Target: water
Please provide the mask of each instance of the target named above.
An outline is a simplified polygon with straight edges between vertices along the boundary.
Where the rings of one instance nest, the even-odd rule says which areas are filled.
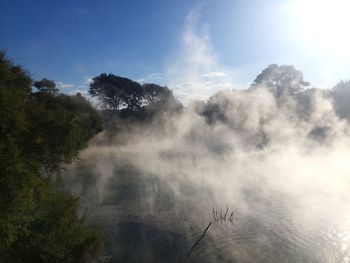
[[[252,185],[240,192],[248,207],[240,210],[240,205],[233,200],[222,200],[222,206],[216,206],[211,200],[211,195],[204,191],[186,186],[182,188],[184,197],[179,200],[170,185],[151,175],[146,176],[129,166],[120,166],[107,181],[105,192],[102,196],[95,188],[95,184],[82,188],[81,195],[82,204],[88,207],[92,213],[89,218],[89,223],[104,233],[106,250],[109,255],[109,262],[259,262],[350,262],[350,225],[344,223],[340,224],[328,215],[316,217],[312,220],[304,220],[305,211],[297,209],[287,196],[278,192],[266,194],[261,188]],[[230,221],[228,215],[225,220],[214,220],[212,209],[225,213],[225,203],[229,203],[229,216],[232,210],[235,217]],[[199,239],[209,222],[213,223],[204,237],[188,257],[188,252],[195,242]]]
[[[349,247],[349,230],[338,229],[334,226],[320,223],[311,226],[299,224],[290,220],[284,212],[271,209],[263,213],[244,216],[238,219],[232,224],[220,223],[212,229],[210,235],[193,256],[193,262],[348,262],[350,254]]]

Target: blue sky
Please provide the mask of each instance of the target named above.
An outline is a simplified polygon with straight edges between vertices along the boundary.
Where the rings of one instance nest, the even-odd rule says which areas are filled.
[[[305,79],[317,86],[327,87],[334,84],[340,79],[347,79],[348,58],[347,54],[333,54],[334,47],[328,49],[318,43],[328,42],[324,39],[310,38],[315,30],[315,26],[305,30],[313,5],[308,6],[303,19],[301,12],[307,7],[296,3],[301,0],[191,0],[154,0],[102,1],[77,0],[73,1],[25,0],[0,0],[0,49],[6,49],[9,57],[30,70],[34,79],[49,78],[55,80],[64,92],[86,89],[90,78],[104,72],[117,74],[136,80],[164,84],[175,90],[182,99],[206,97],[223,88],[246,87],[269,63],[292,64],[304,72]],[[319,21],[328,20],[319,14]]]

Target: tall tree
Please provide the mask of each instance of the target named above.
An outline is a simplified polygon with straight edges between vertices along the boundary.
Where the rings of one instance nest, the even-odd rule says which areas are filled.
[[[44,78],[42,80],[34,82],[34,86],[38,89],[39,92],[49,93],[54,94],[58,92],[58,90],[54,81]]]
[[[291,65],[283,65],[271,64],[266,68],[258,75],[254,81],[253,87],[260,85],[264,85],[270,90],[278,97],[285,93],[294,94],[304,90],[307,86],[311,85],[309,83],[303,80],[303,75],[301,71],[295,69],[295,67]]]
[[[95,77],[90,85],[89,94],[98,98],[104,109],[121,112],[122,116],[137,116],[142,119],[143,118],[154,114],[160,111],[178,110],[182,107],[181,103],[174,97],[172,92],[169,88],[155,84],[145,84],[141,85],[138,83],[129,79],[110,74],[100,74],[99,76]]]
[[[141,108],[144,94],[142,86],[138,83],[126,78],[120,77],[113,74],[106,74],[104,73],[94,78],[90,85],[89,94],[94,97],[98,98],[102,104],[103,108],[113,110],[121,110],[122,108],[126,108],[132,110],[138,110]]]

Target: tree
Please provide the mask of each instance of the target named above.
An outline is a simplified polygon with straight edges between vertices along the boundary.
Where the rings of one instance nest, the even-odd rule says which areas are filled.
[[[80,150],[86,147],[88,140],[101,130],[101,119],[99,115],[87,100],[82,96],[70,96],[62,94],[56,95],[40,92],[32,94],[30,104],[31,109],[28,113],[28,116],[31,120],[27,139],[24,145],[33,153],[39,154],[36,158],[40,159],[44,169],[49,172],[57,170],[64,163],[69,163],[76,158]]]
[[[4,262],[34,262],[38,263],[57,262],[65,262],[69,263],[82,262],[96,262],[94,259],[95,254],[101,243],[101,236],[97,235],[94,231],[86,227],[84,223],[87,216],[79,217],[78,212],[79,203],[78,199],[63,193],[48,192],[41,201],[33,216],[33,220],[28,229],[29,235],[22,236],[15,241]]]
[[[114,110],[118,111],[124,108],[131,110],[136,111],[140,109],[142,105],[144,94],[142,86],[138,83],[126,78],[120,77],[113,74],[106,74],[104,73],[94,78],[90,85],[89,94],[94,97],[97,97],[100,101],[105,109]]]
[[[167,101],[169,98],[173,96],[172,92],[169,88],[161,86],[154,84],[143,84],[144,94],[144,98],[147,104],[150,105],[158,103]]]
[[[78,214],[78,201],[68,194],[60,192],[56,189],[51,179],[53,174],[59,171],[63,164],[72,162],[77,156],[79,151],[85,147],[89,139],[100,130],[99,115],[83,97],[52,94],[51,92],[31,92],[32,80],[27,72],[7,59],[4,53],[0,53],[0,203],[0,262],[89,262],[98,250],[101,244],[99,235],[85,226],[82,219]]]
[[[260,85],[264,85],[270,90],[278,97],[285,93],[294,94],[303,91],[306,87],[310,85],[309,83],[303,80],[303,75],[301,71],[296,70],[294,66],[290,65],[283,65],[271,64],[260,73],[256,78],[252,87],[255,87]]]
[[[119,111],[124,110],[130,113],[140,111],[143,106],[151,106],[155,108],[169,104],[176,105],[178,107],[180,103],[175,99],[172,92],[169,88],[155,84],[151,84],[147,83],[142,85],[129,79],[110,74],[106,74],[104,73],[94,78],[90,85],[89,94],[94,97],[97,97],[101,103],[104,109]]]
[[[350,120],[350,109],[349,105],[350,95],[350,80],[346,80],[346,81],[343,80],[336,84],[336,85],[331,91],[330,93],[333,99],[334,103],[334,107],[336,111],[336,112],[340,118],[344,118],[348,120]]]
[[[37,88],[39,92],[48,93],[54,94],[58,92],[58,90],[54,81],[44,78],[42,80],[34,82],[34,86]]]
[[[27,161],[24,156],[23,145],[25,141],[24,135],[28,130],[28,121],[26,115],[26,102],[30,95],[32,82],[27,72],[7,59],[4,52],[0,52],[0,262],[7,262],[2,260],[2,256],[11,250],[11,246],[17,239],[21,233],[26,233],[31,217],[25,216],[33,209],[35,205],[33,198],[32,189],[37,187],[38,183],[33,175],[33,170],[36,170],[36,164]]]

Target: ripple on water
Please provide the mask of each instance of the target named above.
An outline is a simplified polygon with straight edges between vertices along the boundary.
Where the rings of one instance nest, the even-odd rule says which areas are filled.
[[[274,206],[274,202],[270,202],[268,209],[263,210],[240,217],[233,225],[226,222],[214,226],[211,230],[209,235],[194,252],[191,258],[191,262],[279,262],[339,262],[350,263],[350,231],[338,228],[324,221],[320,222],[315,221],[308,224],[302,220],[296,220],[292,221],[287,209],[281,205],[281,200],[278,200],[279,204]]]

